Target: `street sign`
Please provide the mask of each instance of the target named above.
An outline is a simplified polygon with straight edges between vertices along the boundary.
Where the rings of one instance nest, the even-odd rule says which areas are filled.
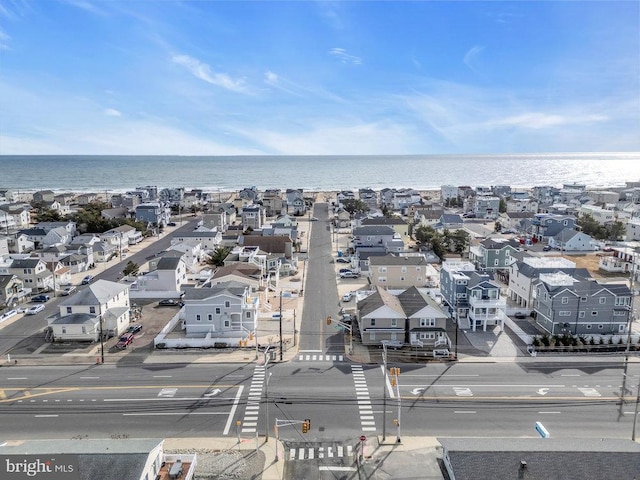
[[[366,440],[366,436],[365,435],[361,435],[360,437],[360,441],[363,442],[367,441]]]

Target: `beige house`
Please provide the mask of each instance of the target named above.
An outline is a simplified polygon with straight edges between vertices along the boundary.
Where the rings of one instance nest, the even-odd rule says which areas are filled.
[[[389,346],[397,348],[407,345],[416,348],[449,350],[451,343],[446,331],[446,323],[447,317],[436,302],[427,295],[422,293],[415,287],[396,292],[384,289],[378,286],[373,294],[359,301],[357,305],[358,324],[363,345],[380,345],[385,343]]]
[[[373,218],[368,218],[364,219],[360,222],[361,226],[388,226],[394,229],[394,230],[400,237],[404,241],[409,241],[409,226],[407,222],[403,219],[398,217],[375,217]]]
[[[429,263],[423,255],[413,256],[398,256],[391,254],[384,256],[370,256],[368,259],[368,274],[370,283],[375,286],[381,286],[387,288],[407,288],[412,286],[423,287],[436,287],[438,282],[439,275],[435,268]]]

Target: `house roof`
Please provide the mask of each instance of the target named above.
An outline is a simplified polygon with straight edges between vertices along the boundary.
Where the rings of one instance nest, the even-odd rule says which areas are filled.
[[[450,460],[456,478],[489,478],[493,480],[511,480],[515,478],[525,478],[529,480],[546,480],[550,478],[564,479],[601,480],[616,478],[634,479],[640,471],[640,445],[629,440],[618,439],[586,438],[438,438]],[[522,462],[526,462],[525,472],[520,472]]]
[[[361,222],[362,226],[379,225],[407,225],[407,223],[404,219],[397,217],[373,217],[375,218],[370,217],[362,220]]]
[[[388,254],[383,256],[373,256],[369,258],[370,266],[389,265],[401,265],[416,266],[425,265],[429,264],[424,256],[397,256],[392,254]]]
[[[201,300],[226,294],[238,297],[242,297],[247,289],[247,285],[240,282],[231,281],[229,282],[224,282],[210,285],[209,287],[195,288],[185,288],[184,300]]]
[[[445,224],[464,224],[463,219],[459,216],[461,215],[453,214],[443,214],[441,218],[441,222]]]
[[[19,230],[19,234],[24,234],[30,236],[46,236],[47,232],[42,228],[28,228],[30,229],[25,229]]]
[[[363,226],[353,229],[353,236],[365,236],[388,235],[394,235],[395,231],[392,227],[385,225],[370,225],[366,226]]]
[[[515,249],[519,249],[521,245],[518,241],[514,239],[498,238],[488,238],[480,242],[486,249],[491,250],[500,250],[508,246],[509,246]]]
[[[0,274],[0,288],[2,289],[6,288],[6,286],[10,284],[10,283],[13,279],[17,279],[19,278],[15,275],[11,274]]]
[[[212,277],[214,279],[223,277],[231,274],[249,277],[259,276],[261,273],[261,269],[254,265],[246,263],[236,263],[223,266],[216,271]]]
[[[34,268],[42,261],[38,258],[34,258],[30,257],[31,258],[19,259],[14,259],[11,264],[9,268]]]
[[[0,455],[58,455],[62,454],[76,456],[77,478],[81,480],[93,480],[99,478],[103,480],[138,480],[142,475],[150,453],[160,446],[163,440],[157,439],[128,439],[124,440],[102,439],[83,439],[79,440],[57,439],[50,440],[33,440],[6,442],[0,448]]]
[[[100,279],[91,284],[86,288],[80,289],[73,295],[64,300],[59,304],[62,306],[85,305],[100,305],[104,304],[115,296],[128,290],[128,285],[123,285],[118,283]]]
[[[182,252],[172,251],[172,253],[166,256],[161,257],[157,264],[157,270],[168,270],[175,271],[178,267],[181,261],[182,255],[175,255]]]
[[[61,316],[50,322],[51,325],[55,324],[56,325],[94,325],[99,322],[99,318],[96,314],[80,313],[72,313],[72,314]]]
[[[288,237],[284,236],[279,236],[265,237],[257,235],[244,235],[241,239],[241,244],[245,246],[257,246],[262,250],[269,253],[279,253],[283,254],[286,252],[287,244],[291,244],[292,240]]]

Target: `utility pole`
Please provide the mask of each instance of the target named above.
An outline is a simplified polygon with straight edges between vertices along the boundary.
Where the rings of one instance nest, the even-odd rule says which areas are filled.
[[[263,353],[264,353],[265,379],[265,438],[265,442],[268,442],[269,438],[269,397],[268,390],[271,373],[267,371],[269,360],[269,345],[267,347]]]
[[[280,347],[280,360],[282,363],[283,359],[283,342],[282,321],[282,288],[280,292],[279,309],[279,325]]]
[[[103,325],[103,316],[101,313],[99,317],[100,321],[100,334],[101,354],[101,364],[104,364],[104,346]]]
[[[383,426],[382,441],[384,442],[386,439],[386,411],[387,389],[387,381],[388,377],[387,368],[387,346],[386,341],[382,341],[383,351],[383,366],[384,370],[383,387]]]
[[[296,338],[297,334],[296,329],[296,312],[294,308],[293,313],[293,345],[295,348],[296,344]]]

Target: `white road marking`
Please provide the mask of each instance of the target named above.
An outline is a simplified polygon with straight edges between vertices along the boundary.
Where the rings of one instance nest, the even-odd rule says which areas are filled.
[[[191,416],[192,415],[226,415],[226,412],[145,412],[143,413],[123,413],[122,416],[163,416],[180,415],[182,416],[187,415]]]
[[[537,413],[542,414],[559,414],[562,412],[558,411],[540,411]]]
[[[172,375],[154,375],[153,378],[172,378]],[[97,376],[96,378],[98,378]]]
[[[356,471],[355,467],[334,466],[319,466],[319,471]]]
[[[237,393],[232,407],[229,413],[228,419],[224,430],[223,435],[228,435],[231,425],[233,419],[235,415],[235,412],[237,408],[244,386],[240,385]]]
[[[101,377],[97,376],[82,376],[78,378],[82,379],[98,379]]]
[[[461,411],[457,410],[453,412],[456,414],[474,414],[478,412],[474,411]]]
[[[174,397],[177,392],[177,388],[163,388],[158,394],[159,397]]]
[[[44,418],[57,417],[60,415],[54,414],[41,414],[39,415],[34,415],[35,418]]]
[[[453,387],[454,393],[455,391],[456,396],[473,396],[473,393],[472,393],[470,388]]]
[[[8,377],[7,380],[24,380],[28,379],[28,377]]]

